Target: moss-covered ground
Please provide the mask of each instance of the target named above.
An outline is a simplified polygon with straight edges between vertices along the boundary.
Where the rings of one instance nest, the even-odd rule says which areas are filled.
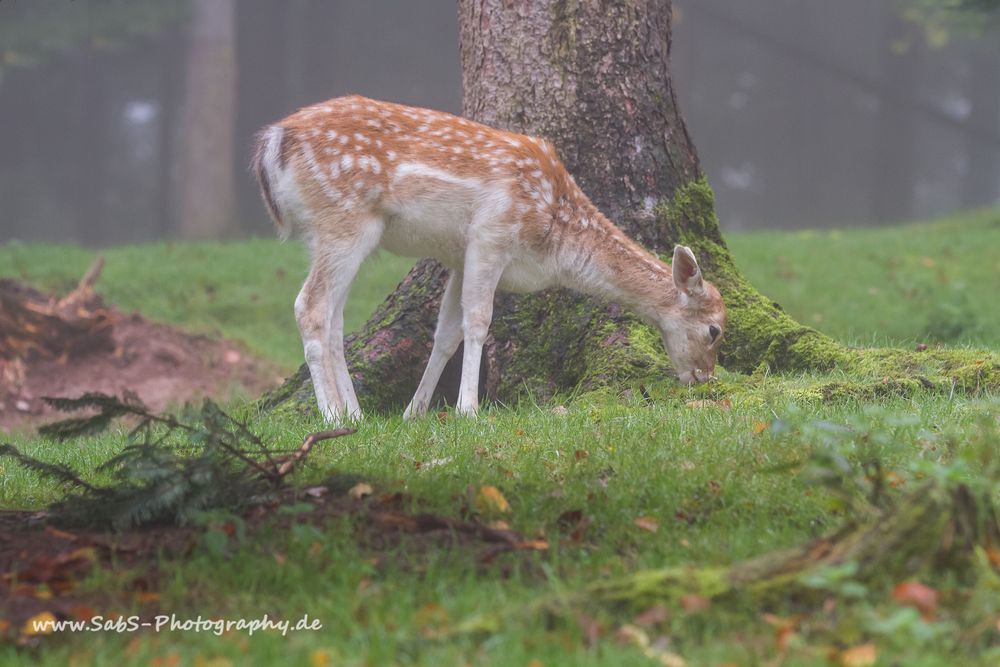
[[[850,346],[894,346],[908,351],[927,343],[928,369],[912,368],[907,383],[856,367],[804,373],[722,372],[718,384],[688,390],[667,379],[627,386],[491,407],[476,421],[436,416],[406,424],[396,415],[369,415],[354,436],[319,446],[293,481],[305,487],[340,472],[358,475],[380,495],[401,492],[407,509],[458,517],[483,486],[497,486],[511,507],[497,516],[523,535],[547,542],[548,550],[501,555],[487,567],[463,551],[402,539],[388,547],[359,542],[353,522],[267,530],[224,551],[201,547],[184,559],[158,562],[158,610],[182,618],[316,618],[324,629],[278,634],[167,632],[66,634],[47,638],[36,648],[0,647],[3,664],[610,665],[828,665],[994,665],[1000,661],[1000,581],[985,568],[974,578],[924,568],[913,578],[940,593],[930,614],[914,608],[890,576],[857,584],[849,568],[821,573],[805,583],[820,592],[815,605],[780,600],[764,610],[751,600],[712,605],[694,596],[661,608],[582,608],[559,617],[515,613],[493,634],[430,639],[477,614],[513,608],[642,568],[720,566],[809,541],[857,517],[859,496],[873,487],[872,462],[877,460],[888,498],[899,501],[929,477],[982,481],[989,473],[986,452],[999,449],[1000,398],[988,382],[975,387],[975,369],[949,367],[948,350],[959,346],[964,365],[998,354],[1000,212],[987,212],[934,223],[888,229],[732,235],[726,238],[741,271],[794,318]],[[293,369],[301,356],[290,306],[306,268],[300,246],[261,240],[230,244],[167,245],[109,249],[100,289],[110,302],[197,330],[222,332]],[[0,273],[59,289],[75,283],[94,253],[78,249],[11,245],[0,247]],[[124,431],[65,444],[21,435],[9,439],[29,455],[72,465],[97,480],[96,465],[124,447]],[[41,508],[61,491],[5,460],[0,473],[0,507]],[[350,317],[358,325],[410,265],[387,256],[363,272]],[[292,448],[321,425],[314,417],[250,415],[255,429],[280,448]],[[87,582],[107,593],[106,614],[127,613],[147,605],[123,589],[139,571]],[[877,370],[894,351],[865,351]]]

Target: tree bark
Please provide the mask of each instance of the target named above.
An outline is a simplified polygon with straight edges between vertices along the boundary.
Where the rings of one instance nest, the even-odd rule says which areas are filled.
[[[188,239],[216,239],[231,230],[233,224],[235,180],[233,171],[236,71],[235,0],[196,0],[192,4],[191,36],[188,51],[184,104],[181,121],[182,135],[178,178],[180,193],[179,227],[182,237]]]
[[[628,3],[605,3],[598,0],[458,0],[465,115],[481,123],[549,138],[582,189],[606,215],[648,248],[668,260],[675,242],[692,246],[707,277],[721,289],[728,307],[728,326],[720,361],[730,371],[825,369],[853,361],[845,349],[816,331],[799,325],[742,279],[722,238],[715,213],[713,194],[701,171],[697,155],[680,114],[670,73],[671,0],[634,0]],[[482,368],[481,395],[493,400],[512,401],[526,394],[544,397],[558,391],[595,388],[626,380],[665,377],[671,372],[658,335],[616,305],[559,289],[523,296],[498,295]],[[363,410],[398,408],[410,398],[429,356],[446,270],[431,260],[420,262],[357,335],[348,338],[348,363]],[[315,406],[306,366],[263,401],[265,408],[287,403],[297,408]],[[453,401],[457,387],[456,374],[446,372],[438,388],[445,398]],[[451,362],[461,362],[461,348]]]

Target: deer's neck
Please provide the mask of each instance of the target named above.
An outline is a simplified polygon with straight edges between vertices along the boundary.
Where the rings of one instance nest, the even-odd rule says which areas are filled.
[[[664,311],[675,303],[678,297],[673,282],[670,266],[629,238],[586,199],[578,203],[570,217],[568,228],[576,231],[566,245],[563,262],[566,285],[576,290],[619,303],[633,311],[649,324],[659,325]]]

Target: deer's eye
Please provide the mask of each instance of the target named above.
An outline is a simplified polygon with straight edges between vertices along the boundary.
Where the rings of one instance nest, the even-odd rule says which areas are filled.
[[[720,334],[721,332],[720,328],[714,325],[710,325],[709,329],[709,333],[710,337],[712,343],[714,343]]]

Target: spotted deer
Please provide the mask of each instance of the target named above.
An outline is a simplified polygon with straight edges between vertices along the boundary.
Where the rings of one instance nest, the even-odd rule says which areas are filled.
[[[712,377],[727,314],[718,290],[703,277],[693,252],[685,246],[676,245],[671,266],[636,244],[596,209],[563,166],[549,141],[500,130],[445,113],[350,96],[307,107],[260,131],[252,164],[267,208],[283,239],[294,225],[301,229],[311,253],[311,269],[295,302],[295,313],[319,408],[328,421],[360,417],[360,408],[346,364],[343,339],[343,311],[349,288],[363,260],[379,246],[398,255],[436,259],[451,269],[444,291],[429,361],[404,417],[424,415],[446,363],[464,340],[464,351],[457,411],[476,414],[482,349],[491,322],[495,290],[529,292],[559,285],[621,303],[658,330],[680,381],[691,384]]]

